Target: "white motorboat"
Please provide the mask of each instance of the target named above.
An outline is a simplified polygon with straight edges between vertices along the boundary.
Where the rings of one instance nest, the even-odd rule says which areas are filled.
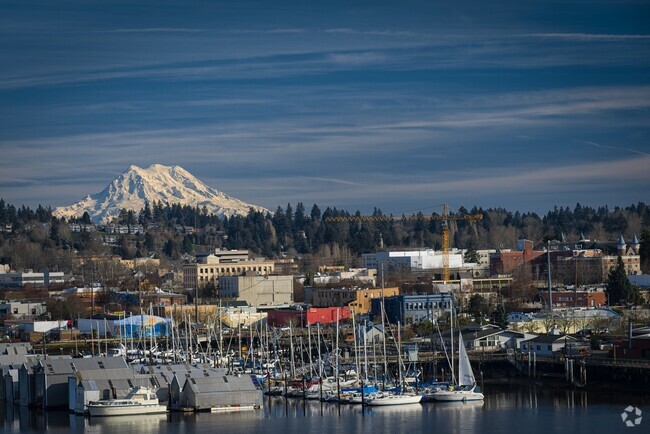
[[[87,404],[88,409],[90,416],[109,416],[132,415],[166,413],[167,409],[165,405],[160,405],[154,390],[146,387],[137,386],[130,391],[124,399],[112,399],[92,401]]]

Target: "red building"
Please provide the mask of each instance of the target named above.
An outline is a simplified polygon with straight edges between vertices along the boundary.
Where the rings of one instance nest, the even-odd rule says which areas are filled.
[[[351,313],[349,307],[310,308],[306,310],[280,310],[268,311],[268,324],[274,326],[287,326],[290,324],[294,326],[304,327],[318,323],[323,324],[334,324],[337,320],[342,321],[351,317]]]
[[[631,347],[630,349],[629,340],[617,342],[614,348],[616,354],[616,358],[639,359],[650,359],[650,336],[646,335],[644,336],[637,336],[633,337]]]
[[[579,307],[592,307],[607,306],[607,296],[605,292],[601,291],[552,291],[552,301],[554,306]],[[542,290],[541,297],[546,305],[548,298],[548,293]]]
[[[511,252],[500,252],[490,255],[490,270],[492,275],[499,275],[510,274],[515,270],[519,268],[525,264],[530,263],[536,258],[544,254],[545,252],[533,250],[533,242],[529,240],[518,240],[517,245],[517,251]]]

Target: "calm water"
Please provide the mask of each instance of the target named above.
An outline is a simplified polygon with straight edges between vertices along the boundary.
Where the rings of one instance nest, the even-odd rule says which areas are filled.
[[[620,392],[578,392],[551,390],[540,387],[518,386],[486,386],[486,399],[484,403],[428,403],[406,406],[362,409],[358,406],[342,405],[296,400],[285,401],[281,398],[265,398],[265,408],[255,411],[226,414],[178,414],[90,419],[86,417],[75,416],[62,411],[32,411],[0,402],[0,432],[10,434],[30,432],[66,433],[71,432],[137,434],[162,433],[278,433],[282,434],[345,433],[359,432],[401,434],[428,433],[591,433],[650,433],[650,394],[628,394]],[[622,421],[621,412],[629,405],[634,405],[646,413],[639,427],[627,428]]]

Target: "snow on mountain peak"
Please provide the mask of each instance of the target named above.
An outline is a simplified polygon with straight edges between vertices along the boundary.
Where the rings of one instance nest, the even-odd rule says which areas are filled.
[[[94,221],[109,221],[114,217],[118,215],[121,209],[129,209],[138,212],[144,207],[145,203],[161,202],[165,204],[175,204],[206,207],[208,211],[217,215],[229,217],[235,215],[247,215],[251,207],[259,211],[268,212],[268,210],[258,206],[248,204],[206,185],[180,166],[166,166],[159,164],[153,164],[146,169],[133,165],[125,172],[112,181],[102,192],[88,196],[79,202],[69,206],[56,208],[53,214],[60,218],[81,217],[86,211]]]

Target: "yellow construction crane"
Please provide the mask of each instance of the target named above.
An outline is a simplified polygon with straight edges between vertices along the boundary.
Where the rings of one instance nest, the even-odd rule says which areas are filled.
[[[445,283],[450,281],[449,250],[450,245],[449,238],[449,221],[463,221],[476,222],[482,220],[483,214],[465,215],[467,214],[449,215],[449,209],[447,205],[442,204],[443,211],[441,216],[427,216],[422,214],[398,217],[390,215],[355,216],[339,217],[328,217],[325,221],[342,222],[365,222],[388,221],[404,219],[409,220],[424,220],[428,221],[433,220],[442,222],[442,242],[443,264],[443,280]]]

